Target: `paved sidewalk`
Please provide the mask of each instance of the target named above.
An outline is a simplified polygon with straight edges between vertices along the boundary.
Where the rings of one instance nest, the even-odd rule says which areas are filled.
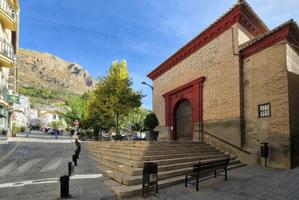
[[[299,169],[288,170],[265,168],[257,166],[246,166],[228,172],[228,181],[224,181],[223,176],[216,179],[212,179],[200,183],[199,191],[197,192],[194,187],[190,186],[186,188],[181,184],[160,190],[158,195],[151,194],[145,199],[158,200],[299,200]],[[144,199],[140,196],[132,198],[130,200],[138,200]]]
[[[60,185],[58,182],[11,187],[1,187],[1,185],[8,183],[26,181],[40,179],[58,178],[66,172],[67,164],[75,150],[75,143],[54,143],[8,142],[10,143],[0,145],[0,199],[11,200],[19,199],[36,200],[59,199]],[[145,199],[156,200],[189,200],[193,199],[198,200],[299,200],[299,168],[290,170],[267,168],[256,166],[246,166],[228,172],[228,181],[224,181],[223,176],[200,183],[199,191],[197,192],[194,187],[190,186],[186,188],[181,184],[159,190],[159,194],[155,195],[150,195]],[[103,182],[108,179],[104,176],[99,178],[89,179],[72,179],[70,182],[70,192],[72,199],[95,200],[112,200],[117,199],[112,192]],[[97,174],[95,175],[103,174],[98,168],[94,160],[90,158],[85,147],[85,142],[81,142],[82,150],[78,161],[78,165],[75,169],[75,174]],[[132,200],[144,200],[140,195],[129,199]],[[10,152],[8,157],[4,156]],[[56,166],[57,162],[61,163]]]
[[[71,181],[70,184],[70,192],[72,196],[72,199],[96,200],[112,200],[117,199],[113,192],[106,186],[104,182],[107,178],[104,176],[99,179],[89,179],[77,181]],[[84,146],[84,142],[81,142],[82,150],[80,156],[79,155],[78,165],[75,169],[75,174],[103,174],[97,167],[97,165],[94,160],[90,158],[87,151]]]
[[[8,142],[7,141],[7,137],[4,135],[0,134],[0,144],[7,144]]]

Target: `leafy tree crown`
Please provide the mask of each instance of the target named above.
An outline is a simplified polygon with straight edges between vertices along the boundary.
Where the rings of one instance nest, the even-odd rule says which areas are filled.
[[[155,127],[159,125],[158,119],[155,114],[156,113],[149,113],[146,117],[144,121],[144,126],[146,130],[152,130],[150,131],[154,130]]]

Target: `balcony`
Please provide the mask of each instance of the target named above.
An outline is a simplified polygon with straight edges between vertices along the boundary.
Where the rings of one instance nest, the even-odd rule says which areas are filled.
[[[13,46],[9,43],[2,39],[0,39],[0,67],[13,67],[14,63],[15,56],[13,48]]]
[[[6,85],[2,83],[0,83],[0,107],[10,108],[9,107],[9,103],[7,101],[7,97],[9,93],[9,91]]]
[[[16,20],[16,13],[15,11],[7,1],[8,0],[0,0],[0,19],[2,23],[3,23],[5,27],[11,30],[16,31],[17,27]]]

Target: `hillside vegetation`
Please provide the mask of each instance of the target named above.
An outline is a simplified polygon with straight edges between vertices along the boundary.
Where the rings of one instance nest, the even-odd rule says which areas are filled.
[[[66,100],[75,96],[80,96],[77,94],[72,93],[68,92],[65,92],[61,90],[56,90],[45,88],[41,88],[25,87],[21,86],[19,89],[19,94],[26,96],[29,96],[32,104],[45,104],[49,105],[54,104],[64,104],[64,103]]]
[[[23,95],[31,97],[31,103],[36,104],[60,104],[65,102],[65,100],[71,97],[81,95],[93,89],[94,89],[96,81],[89,73],[88,71],[78,64],[66,61],[56,56],[46,53],[30,50],[20,49],[17,59],[17,66],[19,70],[19,93]]]

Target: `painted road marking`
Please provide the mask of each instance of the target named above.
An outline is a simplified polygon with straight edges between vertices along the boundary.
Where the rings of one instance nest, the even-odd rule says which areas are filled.
[[[71,143],[73,142],[69,139],[44,139],[32,138],[20,137],[16,137],[14,138],[10,138],[9,137],[8,142],[29,142],[46,143]]]
[[[15,168],[17,167],[17,166],[16,162],[12,162],[8,164],[7,165],[0,169],[0,176],[4,176],[5,175],[11,171]]]
[[[48,172],[56,170],[57,167],[62,163],[64,159],[61,157],[57,158],[55,158],[53,159],[40,170],[40,172]]]
[[[45,179],[41,179],[33,180],[23,181],[8,183],[0,184],[0,188],[18,187],[22,187],[27,185],[44,184],[55,183],[59,182],[59,178],[49,178]],[[100,178],[104,175],[100,174],[82,174],[80,175],[75,175],[70,177],[71,180],[82,179],[91,179]]]
[[[34,165],[41,161],[43,159],[33,159],[29,160],[17,168],[17,172],[19,173],[23,173],[25,172]]]
[[[80,174],[82,175],[77,174],[79,175],[74,175],[69,178],[72,179],[89,179],[100,178],[104,175],[100,174]]]
[[[0,184],[0,188],[16,187],[20,187],[28,185],[42,184],[45,183],[54,183],[58,182],[58,178],[54,178],[50,179],[42,179],[33,181],[29,180],[31,181],[26,181],[18,182],[8,183]]]
[[[11,156],[11,154],[15,152],[18,147],[19,147],[20,143],[18,143],[13,147],[14,148],[10,150],[7,154],[0,158],[0,162],[2,162],[6,160],[7,158]]]

